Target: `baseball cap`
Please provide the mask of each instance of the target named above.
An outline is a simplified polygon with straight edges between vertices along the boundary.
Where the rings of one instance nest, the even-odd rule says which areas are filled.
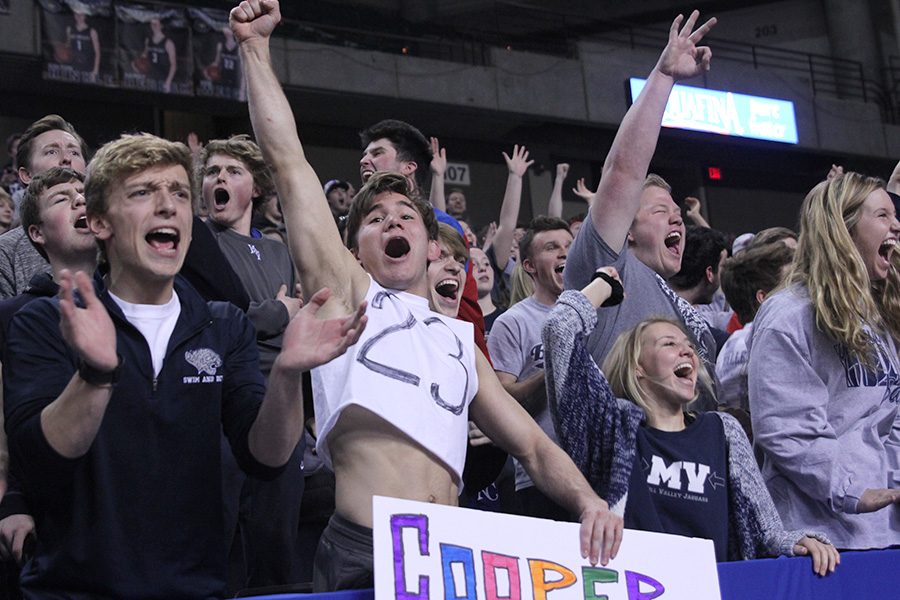
[[[336,188],[342,189],[346,191],[350,190],[350,184],[344,180],[333,179],[324,184],[324,194],[327,196],[330,192]]]

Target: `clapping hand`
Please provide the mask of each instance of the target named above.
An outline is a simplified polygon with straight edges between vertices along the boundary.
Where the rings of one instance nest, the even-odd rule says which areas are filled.
[[[63,337],[66,342],[85,363],[102,372],[112,372],[118,365],[115,327],[105,307],[95,294],[91,279],[84,271],[78,271],[73,275],[69,270],[64,269],[59,273],[60,326]],[[75,305],[74,290],[76,285],[84,302],[84,308]]]
[[[358,341],[367,321],[365,313],[366,303],[362,302],[351,315],[330,319],[319,319],[316,315],[332,294],[328,288],[323,288],[314,294],[305,305],[291,320],[284,333],[281,353],[278,358],[280,365],[288,369],[299,371],[306,371],[328,362],[344,353],[347,349]]]

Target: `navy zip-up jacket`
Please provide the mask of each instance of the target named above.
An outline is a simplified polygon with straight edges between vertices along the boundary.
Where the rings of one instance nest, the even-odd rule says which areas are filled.
[[[242,312],[229,303],[205,302],[187,282],[177,276],[174,285],[182,307],[158,378],[154,376],[149,347],[141,333],[130,324],[99,281],[96,290],[114,322],[122,370],[94,442],[84,457],[66,460],[48,445],[40,424],[40,411],[60,395],[76,371],[77,358],[60,336],[58,299],[37,299],[15,315],[9,327],[7,360],[4,365],[5,415],[12,460],[16,463],[35,513],[38,540],[33,559],[24,568],[21,581],[26,598],[213,598],[225,595],[228,551],[223,523],[220,454],[221,430],[225,432],[241,468],[257,478],[272,478],[280,472],[256,461],[249,451],[248,435],[266,390],[259,368],[255,331]]]

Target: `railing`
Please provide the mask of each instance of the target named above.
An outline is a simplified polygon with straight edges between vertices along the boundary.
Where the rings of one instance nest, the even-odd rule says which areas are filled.
[[[411,33],[413,26],[399,19],[392,22],[395,26],[360,29],[359,20],[350,27],[289,19],[281,34],[321,43],[484,66],[489,65],[491,48],[508,48],[570,58],[577,57],[577,40],[596,40],[624,45],[630,48],[661,49],[667,41],[668,30],[613,21],[592,19],[558,10],[549,10],[508,0],[493,4],[491,18],[463,29],[430,24],[419,26],[417,31]],[[900,119],[897,99],[900,82],[900,58],[891,57],[891,90],[885,90],[878,83],[866,78],[861,63],[857,61],[720,39],[713,36],[708,39],[717,59],[750,65],[755,69],[775,70],[798,77],[808,86],[812,95],[875,103],[880,109],[884,120],[889,123]]]
[[[890,121],[896,123],[900,118],[900,57],[893,55],[888,58],[888,66],[885,70],[884,76],[884,80],[887,87],[885,94],[888,103],[891,107],[893,111],[894,120]]]
[[[876,83],[866,80],[861,63],[856,61],[716,38],[714,34],[705,39],[713,49],[717,60],[728,60],[750,65],[757,69],[776,69],[808,79],[813,94],[867,102],[879,100]],[[623,44],[632,48],[645,47],[659,50],[667,43],[668,29],[640,26],[622,21],[590,19],[577,14],[566,14],[557,8],[551,11],[526,2],[513,0],[499,0],[495,5],[496,22],[501,23],[513,23],[512,28],[521,30],[526,22],[548,24],[544,27],[530,30],[528,36],[540,37],[543,33],[561,29],[583,39],[594,39]]]
[[[856,61],[737,42],[711,37],[705,40],[712,47],[717,61],[725,60],[751,65],[757,69],[775,69],[800,76],[808,80],[813,95],[824,95],[867,102],[876,100],[870,97],[869,86],[862,69],[862,64]],[[622,28],[596,34],[593,39],[623,44],[633,48],[644,47],[658,49],[665,45],[668,32],[644,27],[623,26]]]

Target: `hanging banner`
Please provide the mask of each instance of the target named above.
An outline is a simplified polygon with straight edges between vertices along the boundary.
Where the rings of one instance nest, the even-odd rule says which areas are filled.
[[[618,556],[605,566],[591,564],[580,555],[579,524],[568,523],[375,496],[373,503],[373,535],[375,600],[548,600],[649,600],[660,596],[665,600],[721,600],[713,541],[625,529]]]
[[[40,0],[42,15],[41,27],[42,33],[43,75],[44,79],[111,86],[117,83],[115,63],[115,26],[111,0]]]
[[[164,93],[193,95],[193,62],[191,56],[190,30],[183,10],[150,4],[121,4],[114,6],[118,22],[118,53],[122,87]]]
[[[212,9],[196,9],[192,8],[187,10],[191,18],[194,62],[195,88],[197,96],[203,96],[245,101],[246,96],[237,43],[228,24],[228,12]]]

